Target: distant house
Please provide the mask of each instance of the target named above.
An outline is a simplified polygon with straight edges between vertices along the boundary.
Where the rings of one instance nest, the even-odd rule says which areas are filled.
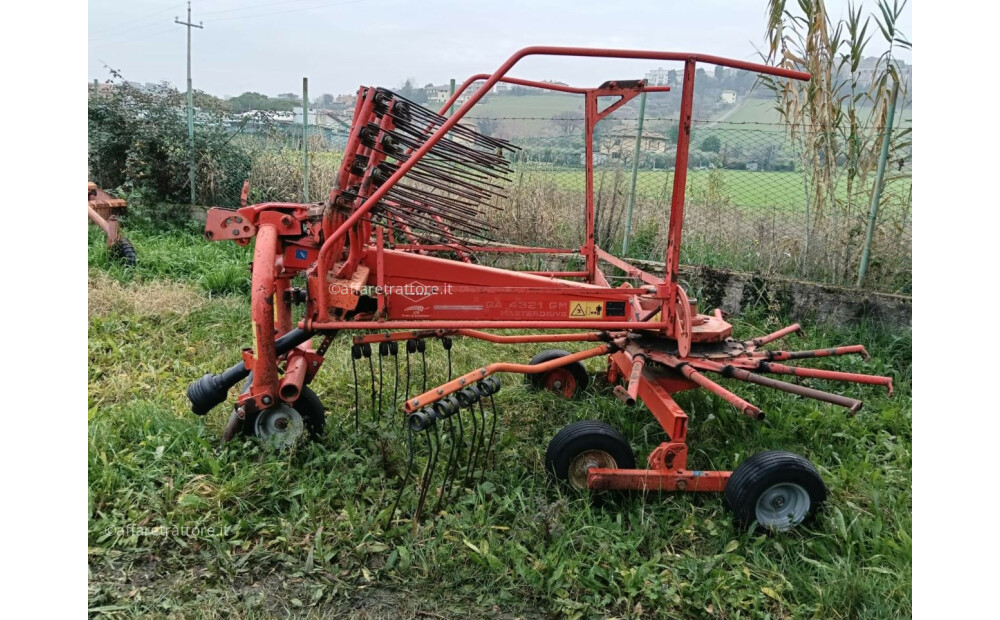
[[[458,105],[462,105],[474,94],[479,91],[482,85],[482,82],[476,82],[469,85],[467,89],[457,98],[456,103]],[[446,95],[442,102],[446,101],[450,95]]]
[[[112,94],[115,89],[114,84],[110,83],[98,83],[96,93],[94,92],[94,83],[88,83],[88,99],[96,94],[96,95],[105,96]]]
[[[669,86],[669,76],[670,70],[664,69],[661,67],[645,73],[645,78],[649,86]]]
[[[450,85],[441,85],[424,88],[429,102],[439,103],[443,103],[447,101],[450,95],[451,89]]]
[[[723,90],[721,93],[720,98],[723,103],[730,105],[736,103],[736,92],[732,90]]]
[[[624,124],[610,130],[601,137],[598,152],[608,156],[612,159],[630,159],[635,147],[635,140],[637,128],[634,124]],[[666,152],[671,141],[665,134],[645,129],[642,134],[640,149],[641,153],[653,154]]]

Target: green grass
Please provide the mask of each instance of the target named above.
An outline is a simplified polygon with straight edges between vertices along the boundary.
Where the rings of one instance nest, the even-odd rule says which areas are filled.
[[[834,386],[842,393],[866,399],[866,408],[854,419],[836,408],[757,388],[734,388],[769,414],[765,424],[746,419],[704,391],[681,393],[677,399],[691,417],[689,462],[693,467],[729,469],[757,451],[778,447],[805,455],[819,467],[830,490],[830,500],[813,525],[783,536],[741,531],[733,525],[719,495],[609,494],[589,499],[551,483],[543,470],[544,447],[560,426],[578,419],[600,419],[620,429],[630,439],[640,460],[665,437],[645,408],[626,408],[597,380],[578,401],[528,391],[517,376],[506,376],[498,400],[500,419],[496,468],[435,520],[426,519],[416,532],[404,517],[385,530],[379,521],[395,490],[405,449],[399,432],[371,427],[353,430],[353,380],[343,339],[333,346],[313,386],[330,411],[324,440],[284,454],[271,454],[253,441],[222,444],[219,438],[228,413],[223,406],[201,419],[190,414],[183,390],[190,380],[233,363],[250,340],[249,307],[243,286],[249,250],[228,244],[207,244],[191,233],[149,234],[127,229],[137,248],[141,267],[131,272],[109,264],[98,235],[91,236],[90,268],[94,284],[113,297],[89,323],[88,550],[90,607],[113,617],[272,617],[289,612],[312,617],[531,617],[896,618],[911,614],[911,349],[909,332],[864,324],[850,331],[810,325],[803,349],[862,341],[874,357],[868,364],[849,357],[820,365],[895,376],[897,393],[892,399],[875,388]],[[527,360],[542,346],[493,346],[463,339],[453,347],[456,372],[496,359]],[[738,337],[770,332],[785,320],[754,310],[734,320]],[[182,297],[136,304],[154,284],[175,281]],[[438,343],[428,343],[430,383],[444,379],[446,361]],[[216,295],[216,279],[239,293]],[[165,535],[149,535],[138,528],[164,528]],[[598,374],[604,362],[592,359],[588,369]],[[203,529],[197,536],[180,533],[195,526]]]
[[[714,172],[722,181],[721,198],[728,200],[730,204],[751,210],[777,209],[786,215],[804,215],[806,202],[804,197],[803,176],[802,172],[787,172],[728,170],[689,170],[687,175],[688,183],[688,202],[699,192],[707,191],[710,175]],[[585,192],[586,182],[583,168],[539,167],[528,164],[521,175],[515,176],[515,182],[547,181],[554,183],[559,190]],[[669,203],[672,189],[673,171],[641,169],[637,172],[636,197],[658,200]],[[887,194],[904,196],[909,194],[911,183],[910,176],[887,180]],[[595,187],[598,186],[602,171],[599,167],[595,172]],[[884,203],[883,208],[892,210],[898,205]],[[842,197],[846,197],[846,186],[840,192]],[[614,173],[608,170],[608,183]]]
[[[577,113],[579,118],[583,118],[583,97],[579,95],[559,94],[543,94],[539,95],[511,96],[507,95],[501,96],[492,95],[472,108],[468,114],[469,124],[475,125],[475,118],[489,118],[508,119],[500,122],[503,127],[513,133],[516,144],[518,137],[526,137],[555,134],[556,128],[550,118],[565,111]]]

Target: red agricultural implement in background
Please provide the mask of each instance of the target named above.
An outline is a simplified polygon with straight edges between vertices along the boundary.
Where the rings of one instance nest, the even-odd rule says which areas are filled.
[[[103,230],[107,238],[107,246],[112,257],[117,259],[128,265],[136,265],[136,254],[134,248],[130,242],[119,234],[118,214],[123,213],[127,205],[125,200],[113,197],[92,182],[88,182],[88,214],[91,221]]]
[[[386,89],[360,87],[351,132],[336,182],[325,202],[312,204],[272,203],[208,211],[206,238],[246,244],[256,237],[252,274],[252,323],[255,348],[243,350],[243,360],[223,373],[206,375],[187,388],[193,411],[202,415],[226,399],[229,388],[247,378],[225,432],[226,439],[243,432],[284,446],[304,433],[321,434],[325,420],[322,405],[307,385],[313,380],[335,335],[342,330],[355,331],[350,349],[355,376],[355,421],[358,425],[357,361],[366,359],[371,381],[371,401],[383,416],[381,380],[376,397],[373,350],[376,346],[380,379],[383,358],[393,357],[397,379],[387,411],[395,416],[401,395],[410,449],[405,479],[414,467],[414,444],[422,435],[428,454],[418,486],[417,520],[428,498],[438,497],[435,509],[457,488],[474,481],[479,464],[488,462],[497,430],[493,396],[500,388],[498,373],[523,373],[531,384],[572,396],[584,388],[588,378],[582,360],[605,356],[616,396],[632,406],[642,400],[669,438],[648,456],[646,468],[637,468],[629,440],[600,421],[577,421],[563,428],[548,445],[546,468],[576,488],[724,493],[739,522],[786,530],[809,517],[826,497],[825,485],[813,465],[793,453],[774,451],[754,455],[733,472],[696,470],[688,464],[688,418],[671,394],[702,387],[757,421],[764,412],[710,378],[716,375],[842,406],[853,414],[861,408],[861,401],[765,376],[779,375],[892,386],[890,378],[786,365],[790,361],[851,354],[868,356],[861,345],[806,351],[775,350],[764,347],[801,329],[797,324],[747,341],[736,341],[720,310],[701,315],[678,281],[678,274],[696,63],[702,62],[794,80],[809,80],[806,73],[701,54],[534,46],[515,53],[495,73],[472,76],[436,114]],[[669,91],[636,80],[609,81],[595,88],[578,88],[506,77],[513,64],[531,55],[667,60],[684,63],[679,128],[663,279],[641,271],[596,245],[593,185],[593,137],[595,124],[643,92]],[[503,140],[483,135],[458,121],[499,81],[578,95],[584,100],[586,162],[585,243],[579,248],[540,248],[492,244],[484,212],[497,207],[516,147]],[[497,343],[591,343],[576,354],[556,349],[542,352],[528,363],[491,362],[452,378],[450,352],[454,337]],[[514,271],[481,265],[476,257],[496,252],[514,254],[574,254],[583,258],[584,268],[577,271]],[[410,357],[419,353],[422,361],[428,340],[439,339],[450,357],[447,381],[427,386],[426,364],[419,389],[410,383]],[[604,263],[622,271],[637,284],[613,287],[600,269]],[[444,115],[470,84],[484,82],[450,117]],[[406,344],[406,385],[399,394],[399,343]],[[497,329],[532,330],[536,333],[496,334]],[[304,305],[300,320],[293,322],[293,305]]]

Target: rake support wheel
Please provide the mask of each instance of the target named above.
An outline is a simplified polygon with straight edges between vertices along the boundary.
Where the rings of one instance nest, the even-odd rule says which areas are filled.
[[[526,375],[526,380],[528,384],[537,389],[547,389],[561,394],[568,398],[573,398],[580,394],[587,386],[589,382],[589,375],[581,362],[573,362],[565,366],[553,369],[546,372]],[[570,355],[568,351],[555,349],[542,351],[530,360],[531,365],[539,364]]]
[[[127,266],[131,267],[137,265],[137,254],[134,247],[128,239],[120,238],[111,246],[110,251],[111,258],[118,261]]]
[[[827,496],[827,490],[819,473],[807,459],[793,453],[775,450],[756,454],[744,462],[733,471],[724,491],[725,502],[734,514],[736,520],[744,526],[749,526],[755,522],[770,531],[786,531],[812,518]]]
[[[550,442],[545,456],[546,468],[558,480],[567,482],[574,488],[580,490],[586,489],[587,474],[589,469],[593,467],[615,469],[632,469],[636,467],[634,455],[631,446],[622,434],[612,427],[600,421],[586,420],[572,423],[561,429]]]
[[[304,386],[299,397],[294,403],[281,405],[281,407],[292,409],[301,421],[302,429],[313,440],[318,440],[322,437],[325,427],[325,408],[317,395],[309,387]],[[257,420],[260,415],[267,414],[269,410],[260,414],[248,415],[241,422],[234,410],[223,436],[226,442],[239,433],[245,436],[260,436],[262,432],[267,435],[269,430],[276,430],[274,420]],[[282,424],[292,421],[295,416],[290,414]]]

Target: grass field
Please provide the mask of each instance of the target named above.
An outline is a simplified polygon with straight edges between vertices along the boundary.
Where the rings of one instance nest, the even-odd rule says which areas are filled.
[[[712,174],[723,183],[716,190],[716,199],[732,205],[754,209],[779,209],[788,216],[805,214],[806,202],[804,195],[803,172],[792,172],[728,170],[688,170],[688,197],[694,197],[707,191]],[[549,167],[529,164],[524,166],[523,178],[527,180],[553,182],[559,190],[583,192],[587,184],[584,168]],[[636,197],[664,200],[669,203],[673,181],[673,170],[639,169],[636,179]],[[909,175],[896,177],[890,173],[887,177],[885,196],[909,195],[912,181]],[[598,167],[595,171],[595,188],[598,184],[603,170],[609,175],[613,175],[613,168]],[[840,189],[841,198],[846,197],[846,185],[842,183]],[[900,205],[884,204],[882,208],[891,209]],[[862,196],[865,200],[861,206],[866,206],[867,196]]]
[[[92,613],[111,617],[264,618],[287,614],[306,617],[391,618],[705,617],[710,618],[899,618],[911,615],[911,465],[910,334],[865,324],[849,331],[808,324],[803,349],[863,341],[874,356],[869,363],[843,357],[835,367],[895,376],[897,396],[858,386],[842,388],[844,394],[865,398],[866,408],[854,419],[835,408],[743,386],[738,391],[768,412],[766,424],[746,419],[703,391],[684,393],[677,398],[691,416],[691,465],[704,468],[731,468],[758,450],[779,448],[801,453],[817,464],[830,490],[830,500],[813,525],[790,534],[772,535],[736,530],[719,496],[612,494],[589,499],[551,483],[542,468],[545,446],[560,426],[577,419],[601,419],[621,429],[641,458],[664,437],[645,408],[628,408],[611,396],[609,387],[596,380],[579,401],[528,391],[518,377],[504,376],[496,468],[455,504],[414,531],[404,514],[385,530],[379,521],[399,482],[396,474],[406,451],[396,431],[353,428],[353,383],[346,349],[334,346],[313,386],[329,410],[323,441],[283,454],[272,454],[251,440],[224,445],[218,440],[228,413],[223,406],[201,419],[190,414],[183,391],[189,380],[230,365],[250,342],[247,265],[251,250],[228,244],[207,244],[195,233],[147,233],[129,228],[141,265],[130,271],[109,263],[99,232],[90,238],[89,401],[89,599]],[[460,340],[453,351],[457,372],[497,358],[528,360],[540,346],[498,347]],[[786,319],[754,310],[735,318],[737,337],[770,332]],[[437,343],[428,343],[430,380],[444,379],[444,358]],[[588,370],[597,374],[603,364],[594,359]]]

